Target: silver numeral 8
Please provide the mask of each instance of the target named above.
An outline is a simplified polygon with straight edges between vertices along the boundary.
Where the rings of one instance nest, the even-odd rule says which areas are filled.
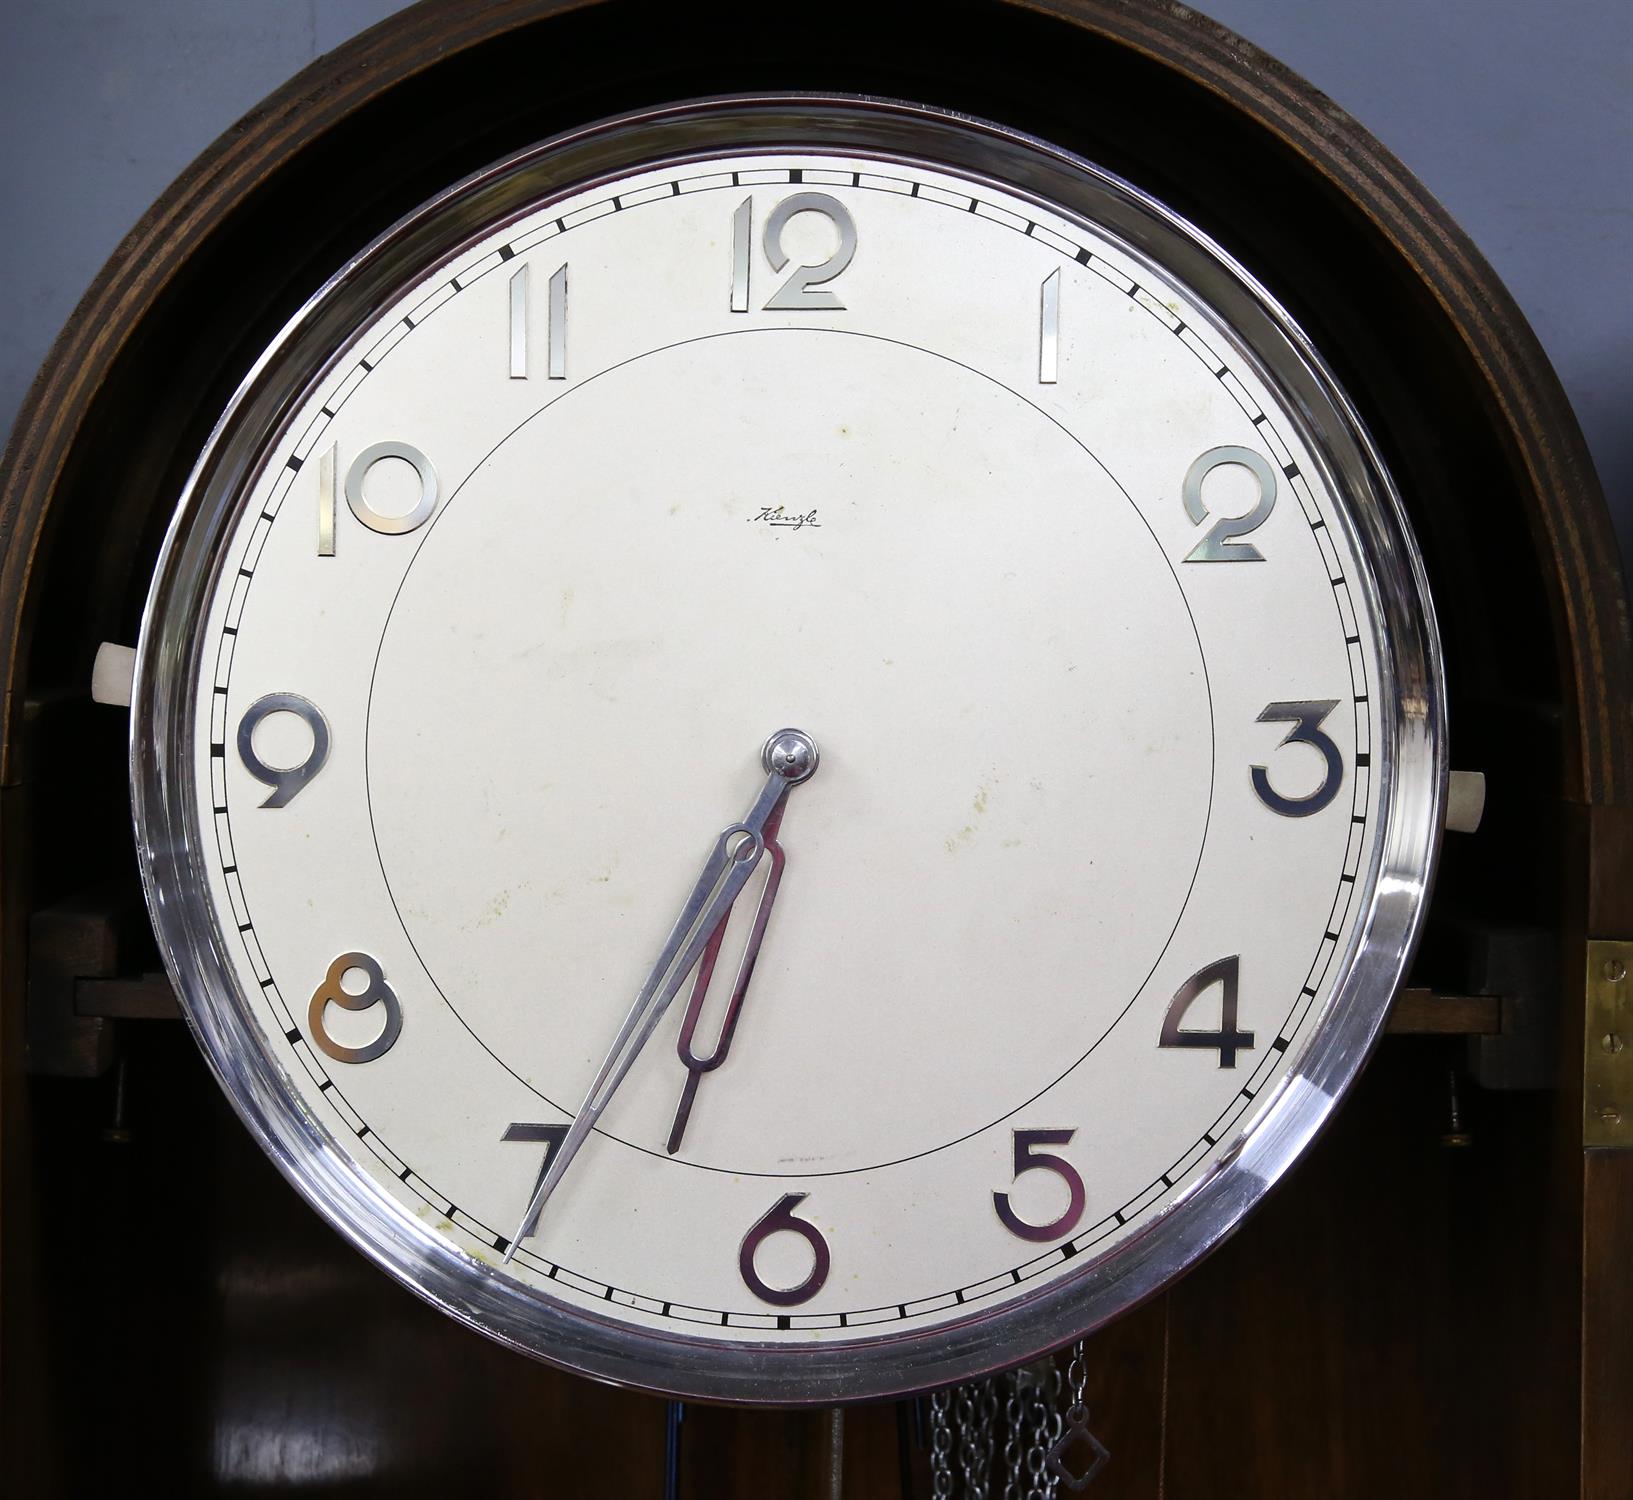
[[[359,952],[347,952],[337,957],[329,967],[323,981],[312,996],[308,1013],[308,1027],[312,1040],[324,1053],[338,1061],[353,1064],[375,1060],[390,1050],[402,1030],[402,1011],[400,1002],[385,980],[381,966],[372,956]],[[378,1005],[384,1006],[384,1023],[374,1040],[360,1047],[349,1047],[337,1042],[328,1034],[324,1023],[326,1006],[331,1003],[350,1011],[363,1011]],[[359,993],[348,992],[343,985],[343,977],[352,968],[361,971],[367,980],[366,987]]]

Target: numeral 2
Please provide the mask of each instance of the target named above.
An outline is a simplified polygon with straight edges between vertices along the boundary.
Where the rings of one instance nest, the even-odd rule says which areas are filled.
[[[1216,469],[1229,464],[1247,469],[1257,482],[1259,493],[1254,507],[1240,517],[1220,517],[1186,556],[1185,562],[1263,561],[1263,555],[1254,544],[1239,540],[1261,527],[1271,516],[1277,499],[1277,481],[1271,466],[1260,454],[1240,446],[1222,446],[1207,450],[1192,463],[1182,483],[1182,503],[1188,519],[1198,527],[1208,519],[1209,511],[1202,497],[1203,482]]]

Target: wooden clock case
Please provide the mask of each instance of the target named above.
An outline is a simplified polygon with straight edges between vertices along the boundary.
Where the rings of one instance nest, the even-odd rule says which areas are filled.
[[[814,18],[638,0],[431,0],[315,62],[215,143],[132,230],[65,328],[22,409],[0,481],[0,1397],[8,1494],[79,1494],[161,1477],[177,1492],[660,1494],[666,1458],[662,1403],[562,1375],[469,1335],[372,1270],[297,1200],[230,1115],[176,1013],[141,912],[128,813],[124,713],[90,702],[91,664],[100,641],[134,643],[155,549],[192,460],[251,360],[326,275],[401,214],[475,168],[570,125],[658,101],[756,88],[815,88],[911,98],[1004,121],[1088,156],[1168,202],[1249,265],[1313,337],[1357,403],[1399,482],[1424,551],[1445,637],[1453,766],[1486,773],[1490,803],[1478,833],[1448,835],[1427,938],[1387,1039],[1335,1123],[1280,1192],[1223,1250],[1090,1343],[1089,1407],[1113,1456],[1095,1496],[1626,1496],[1633,1492],[1633,1050],[1611,1045],[1633,1031],[1633,929],[1633,661],[1623,580],[1606,508],[1575,420],[1533,334],[1476,249],[1397,161],[1327,99],[1235,36],[1180,5],[1090,0],[835,1]],[[688,1408],[680,1493],[709,1497],[825,1494],[816,1415]],[[929,1494],[909,1410],[851,1413],[843,1493],[855,1497]]]

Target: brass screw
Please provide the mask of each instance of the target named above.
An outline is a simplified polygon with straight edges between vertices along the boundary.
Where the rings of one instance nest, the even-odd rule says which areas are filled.
[[[1609,1105],[1600,1110],[1600,1119],[1602,1123],[1612,1126],[1619,1125],[1622,1117],[1619,1110]]]
[[[1448,1070],[1448,1094],[1447,1129],[1440,1135],[1440,1143],[1443,1147],[1455,1149],[1466,1148],[1472,1145],[1472,1134],[1464,1128],[1457,1070],[1453,1068]]]
[[[1618,1054],[1624,1050],[1625,1043],[1622,1037],[1615,1033],[1607,1033],[1602,1037],[1600,1045],[1605,1052],[1613,1055]]]
[[[132,1133],[126,1122],[126,1086],[127,1076],[126,1061],[122,1056],[118,1061],[115,1077],[115,1094],[113,1120],[100,1133],[105,1144],[126,1145],[132,1141]]]
[[[1605,961],[1602,967],[1602,975],[1605,981],[1612,984],[1622,982],[1627,974],[1627,966],[1621,959],[1611,958]]]

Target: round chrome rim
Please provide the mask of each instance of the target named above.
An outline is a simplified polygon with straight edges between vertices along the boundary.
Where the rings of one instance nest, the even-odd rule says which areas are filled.
[[[1302,331],[1249,273],[1198,230],[1131,185],[1057,148],[1004,127],[913,104],[823,95],[772,94],[686,102],[611,119],[527,149],[469,178],[405,218],[338,272],[288,324],[243,381],[191,474],[164,542],[144,614],[130,727],[133,809],[144,888],[165,962],[206,1059],[246,1124],[286,1177],[356,1247],[435,1306],[495,1339],[580,1374],[685,1397],[749,1403],[822,1404],[899,1395],[991,1372],[1037,1356],[1103,1324],[1156,1292],[1230,1234],[1310,1143],[1370,1054],[1417,942],[1438,849],[1446,778],[1442,657],[1423,566],[1396,491],[1357,413]],[[1048,1287],[957,1325],[797,1348],[642,1332],[566,1305],[467,1256],[414,1221],[348,1159],[282,1078],[236,985],[224,934],[204,897],[201,832],[193,818],[191,741],[199,662],[194,631],[239,498],[289,413],[387,289],[427,272],[527,207],[641,166],[683,162],[732,148],[762,152],[832,150],[921,163],[1033,198],[1089,225],[1191,292],[1230,342],[1278,392],[1345,502],[1340,514],[1366,567],[1359,583],[1384,630],[1376,695],[1386,744],[1366,916],[1355,926],[1337,983],[1298,1062],[1231,1154],[1138,1234]]]

